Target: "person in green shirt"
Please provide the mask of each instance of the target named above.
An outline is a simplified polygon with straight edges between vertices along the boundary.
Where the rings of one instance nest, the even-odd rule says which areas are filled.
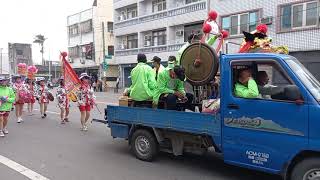
[[[176,58],[176,64],[174,65],[180,65],[180,63],[181,57],[186,48],[190,45],[195,41],[200,39],[199,35],[197,34],[191,33],[188,37],[188,41],[178,50]]]
[[[252,77],[251,71],[248,69],[244,69],[240,71],[238,81],[235,85],[235,89],[234,92],[237,97],[246,98],[255,98],[259,97],[259,92],[257,84],[253,78]]]
[[[145,55],[143,54],[138,54],[137,58],[138,62],[138,63],[135,68],[132,69],[131,74],[131,78],[132,84],[125,94],[123,95],[130,95],[131,98],[135,101],[141,101],[152,100],[152,98],[154,94],[154,90],[156,89],[156,85],[155,74],[153,70],[150,66],[146,64],[147,60]]]
[[[170,68],[173,68],[177,63],[176,57],[174,56],[169,56],[168,59],[168,66],[166,67]]]
[[[157,88],[155,92],[154,99],[154,103],[159,105],[158,106],[159,108],[163,108],[158,104],[159,100],[164,102],[166,106],[166,109],[171,110],[177,110],[177,102],[185,108],[193,110],[192,109],[192,107],[193,95],[185,92],[184,87],[185,74],[185,70],[183,67],[179,66],[175,66],[174,68],[167,68],[159,74],[159,76],[157,82]],[[173,85],[170,85],[170,81],[171,83],[173,79]]]
[[[7,126],[9,114],[12,108],[12,106],[15,100],[15,94],[12,88],[10,87],[9,86],[9,79],[8,79],[4,77],[0,77],[0,137],[5,137],[5,134],[8,134],[8,131],[6,127]]]
[[[155,73],[155,77],[156,81],[158,77],[158,74],[164,70],[165,68],[161,63],[161,58],[157,57],[159,56],[154,56],[152,60],[154,68],[153,69]]]

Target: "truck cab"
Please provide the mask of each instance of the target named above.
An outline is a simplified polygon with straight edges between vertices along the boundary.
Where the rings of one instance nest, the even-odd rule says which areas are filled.
[[[112,136],[128,139],[135,155],[141,160],[150,160],[163,144],[177,152],[177,145],[184,151],[187,145],[192,144],[191,147],[207,148],[212,147],[219,153],[226,163],[276,174],[280,174],[293,180],[320,178],[320,131],[318,131],[320,110],[319,102],[320,98],[320,84],[314,77],[296,58],[286,55],[259,53],[252,54],[220,55],[220,70],[221,82],[220,87],[221,97],[220,112],[215,115],[190,112],[180,112],[154,109],[111,106],[107,108],[108,115],[107,117]],[[257,73],[264,71],[268,76],[270,85],[283,89],[279,92],[271,95],[267,98],[261,96],[254,98],[243,98],[235,96],[234,90],[240,70],[245,67],[251,70],[253,78],[257,82]],[[147,158],[143,158],[143,153],[147,153]],[[163,143],[168,138],[170,143]]]

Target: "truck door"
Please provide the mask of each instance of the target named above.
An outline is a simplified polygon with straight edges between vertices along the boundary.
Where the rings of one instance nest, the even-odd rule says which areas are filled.
[[[301,149],[307,147],[308,129],[308,106],[307,99],[308,95],[305,89],[297,80],[284,62],[270,59],[262,60],[240,60],[231,60],[231,71],[225,74],[223,78],[225,82],[230,82],[223,85],[226,90],[221,94],[225,101],[222,103],[223,130],[223,149],[225,161],[229,163],[247,167],[252,167],[275,173],[279,172],[283,167],[284,163]],[[250,69],[253,79],[260,84],[262,80],[256,79],[262,74],[266,74],[268,78],[263,78],[268,84],[259,88],[260,95],[256,98],[236,97],[234,92],[235,88],[235,83],[238,83],[239,74],[243,68]],[[299,101],[294,101],[285,96],[284,92],[287,87],[295,87],[304,102],[296,103]],[[272,89],[271,92],[265,92],[267,88]]]

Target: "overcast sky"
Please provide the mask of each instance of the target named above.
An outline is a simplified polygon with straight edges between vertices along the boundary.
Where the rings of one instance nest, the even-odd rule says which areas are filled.
[[[45,59],[48,59],[50,55],[52,60],[58,60],[59,56],[59,51],[67,51],[67,30],[66,26],[67,22],[67,16],[92,7],[93,0],[0,0],[0,48],[4,48],[3,52],[7,54],[8,42],[17,43],[28,43],[32,44],[34,36],[38,34],[43,34],[48,39],[45,43]],[[39,47],[37,44],[33,44],[33,59],[37,62],[41,62],[41,56]]]

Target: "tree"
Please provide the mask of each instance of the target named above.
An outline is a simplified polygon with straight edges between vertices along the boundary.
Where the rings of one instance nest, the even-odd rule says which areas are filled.
[[[42,55],[42,64],[44,64],[44,43],[46,39],[44,35],[38,34],[40,35],[36,35],[34,39],[33,43],[35,43],[39,44],[41,48],[40,52]]]

